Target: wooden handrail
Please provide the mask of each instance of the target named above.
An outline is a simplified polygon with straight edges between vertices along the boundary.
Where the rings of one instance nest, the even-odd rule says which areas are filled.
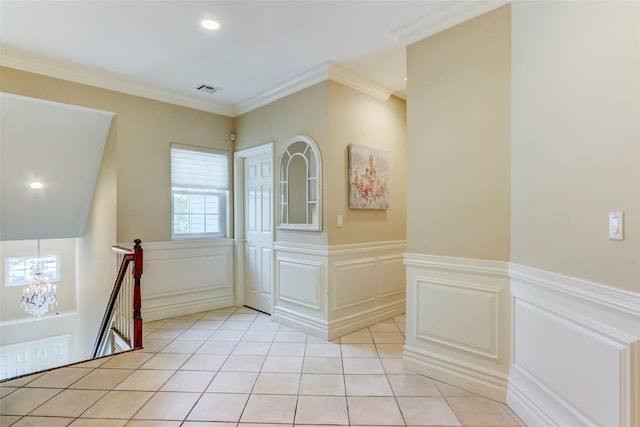
[[[134,286],[132,314],[133,316],[133,337],[132,348],[142,348],[142,333],[141,298],[140,281],[143,269],[143,252],[140,239],[135,239],[133,250],[124,248],[117,246],[113,246],[112,250],[117,253],[122,254],[122,261],[100,326],[92,352],[92,358],[98,357],[101,347],[111,328],[111,321],[113,317],[114,308],[123,282],[131,262],[134,262],[132,274],[134,279]]]

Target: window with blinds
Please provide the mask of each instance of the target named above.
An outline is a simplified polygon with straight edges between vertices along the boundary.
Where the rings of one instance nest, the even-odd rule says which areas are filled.
[[[202,148],[185,146],[174,144],[171,148],[171,177],[172,199],[172,232],[174,238],[186,238],[203,236],[225,236],[228,192],[228,155],[224,152]]]

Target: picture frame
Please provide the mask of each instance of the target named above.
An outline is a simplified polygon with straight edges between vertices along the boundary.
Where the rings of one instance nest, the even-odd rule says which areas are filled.
[[[388,183],[389,171],[389,167],[388,152],[354,144],[348,146],[348,186],[349,190],[348,199],[348,207],[351,209],[371,209],[384,210],[389,208],[389,187]]]

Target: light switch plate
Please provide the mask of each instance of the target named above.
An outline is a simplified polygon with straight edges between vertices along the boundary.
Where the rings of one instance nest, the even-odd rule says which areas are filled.
[[[609,212],[609,239],[614,240],[624,240],[624,217],[623,212]]]

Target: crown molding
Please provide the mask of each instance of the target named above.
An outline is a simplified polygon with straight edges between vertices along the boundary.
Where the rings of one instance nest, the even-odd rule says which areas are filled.
[[[133,95],[181,106],[231,117],[234,109],[231,107],[157,88],[137,83],[95,70],[91,70],[59,63],[55,61],[42,59],[9,52],[4,47],[0,60],[0,65],[7,67],[69,81]]]
[[[102,72],[68,65],[51,60],[42,59],[9,52],[4,49],[0,61],[0,65],[12,68],[60,79],[151,99],[172,104],[231,117],[236,117],[251,111],[326,80],[332,80],[381,100],[387,100],[393,91],[368,79],[332,62],[326,62],[301,74],[233,106],[228,106],[137,83]]]
[[[468,1],[452,1],[437,9],[403,26],[391,31],[398,38],[401,43],[406,45],[414,43],[468,20],[476,17],[511,2],[511,0],[480,0]]]
[[[236,117],[271,103],[292,94],[326,80],[328,76],[328,67],[326,63],[309,70],[297,76],[283,82],[246,100],[234,105],[233,116]]]
[[[250,98],[236,105],[234,111],[234,117],[244,114],[316,84],[327,80],[331,80],[379,99],[383,100],[387,100],[394,91],[376,83],[333,62],[328,61],[253,97]]]

